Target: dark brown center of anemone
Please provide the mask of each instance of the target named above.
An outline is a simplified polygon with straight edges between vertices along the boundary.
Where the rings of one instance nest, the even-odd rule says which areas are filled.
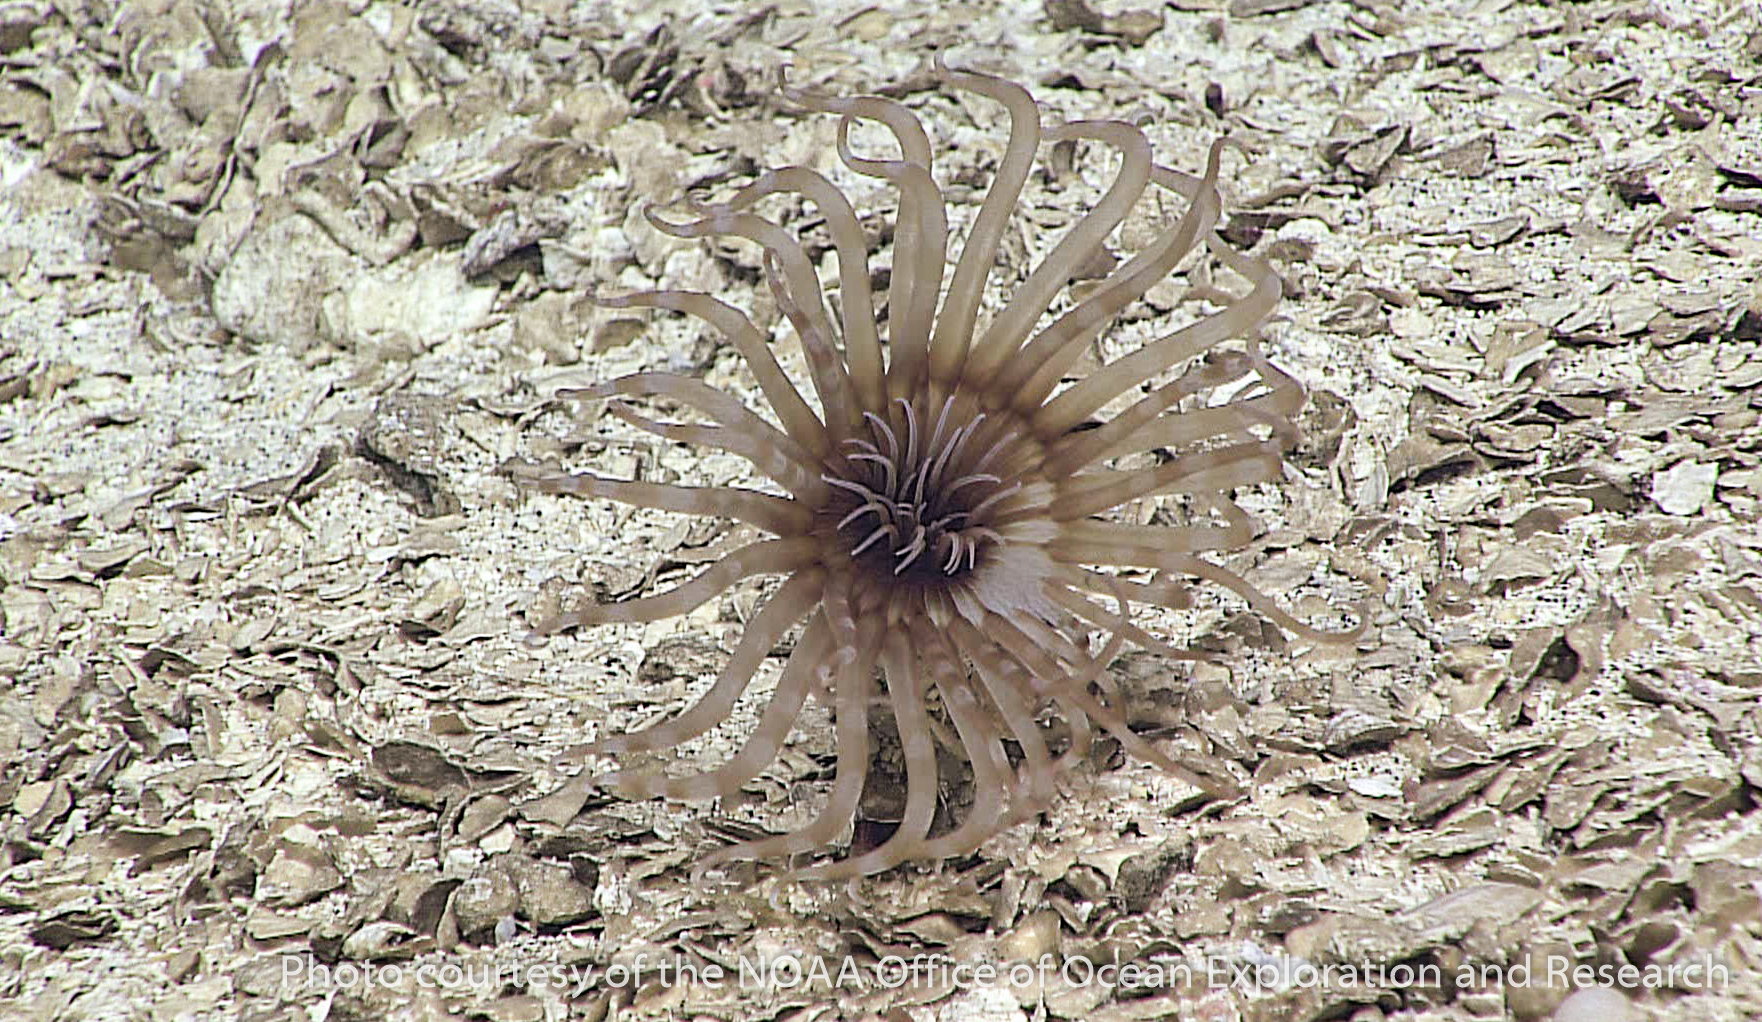
[[[837,515],[836,530],[848,543],[851,557],[871,570],[910,583],[937,585],[960,579],[975,570],[1002,536],[987,524],[998,503],[1022,486],[992,471],[1015,434],[990,429],[985,413],[956,414],[954,398],[946,399],[932,416],[903,399],[895,398],[890,419],[868,410],[862,415],[869,436],[846,439],[834,470],[821,476],[835,490],[827,512]]]

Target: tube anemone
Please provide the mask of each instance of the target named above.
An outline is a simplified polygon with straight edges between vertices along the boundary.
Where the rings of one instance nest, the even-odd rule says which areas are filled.
[[[940,85],[995,101],[1009,116],[1009,143],[947,280],[949,219],[924,130],[909,109],[886,98],[835,98],[785,86],[787,100],[838,118],[837,153],[848,170],[887,182],[899,194],[885,324],[877,317],[865,236],[849,201],[830,180],[805,166],[769,171],[722,204],[686,203],[687,217],[648,214],[657,229],[680,238],[738,237],[762,247],[766,281],[805,356],[807,393],[783,371],[762,331],[741,311],[708,294],[674,290],[597,297],[601,305],[682,312],[720,331],[746,360],[770,409],[766,417],[693,377],[648,371],[581,392],[613,400],[612,414],[661,437],[739,454],[785,492],[682,487],[515,466],[516,475],[541,489],[688,514],[735,517],[774,536],[734,551],[690,581],[660,595],[576,610],[539,623],[538,632],[679,616],[753,575],[786,577],[755,615],[708,693],[681,715],[641,731],[602,738],[582,751],[613,756],[670,749],[725,721],[763,659],[795,629],[801,632],[752,734],[724,766],[693,778],[626,769],[599,780],[628,797],[704,798],[735,793],[775,759],[809,697],[827,702],[835,720],[836,765],[824,810],[799,830],[721,848],[698,864],[829,852],[858,809],[871,759],[870,711],[883,697],[897,729],[907,775],[903,813],[890,838],[867,852],[818,862],[797,876],[869,875],[908,861],[962,855],[1055,798],[1057,774],[1085,752],[1095,728],[1213,798],[1239,794],[1228,771],[1203,758],[1164,750],[1129,729],[1106,670],[1125,642],[1186,658],[1133,622],[1133,604],[1188,608],[1187,577],[1221,584],[1294,633],[1328,640],[1204,555],[1245,545],[1253,528],[1231,491],[1278,479],[1304,393],[1260,353],[1255,334],[1281,297],[1272,268],[1233,250],[1218,238],[1220,139],[1198,177],[1155,165],[1144,132],[1122,121],[1083,121],[1043,130],[1037,104],[1018,84],[937,64]],[[1001,241],[1043,141],[1096,142],[1119,153],[1112,184],[986,323],[979,312]],[[1249,294],[1070,383],[1076,360],[1119,315],[1199,248],[1253,284]],[[1062,293],[1152,187],[1184,199],[1184,212],[1135,255],[1045,323]],[[829,313],[815,264],[795,234],[752,210],[769,195],[795,193],[817,206],[838,256],[839,321]],[[939,744],[970,763],[976,791],[968,814],[938,828]],[[1134,525],[1107,516],[1125,502],[1179,494],[1212,519],[1179,525]],[[865,157],[851,150],[850,129],[857,120],[880,123],[896,143],[898,158]],[[654,422],[626,401],[662,396],[700,416],[702,423]],[[1116,468],[1120,457],[1148,450],[1160,455],[1152,468]],[[1057,740],[1048,711],[1067,721],[1070,740]]]

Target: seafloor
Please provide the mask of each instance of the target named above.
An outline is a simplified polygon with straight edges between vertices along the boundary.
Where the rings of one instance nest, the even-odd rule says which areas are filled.
[[[1762,19],[1754,2],[1422,3],[1180,0],[1165,4],[738,4],[4,0],[0,29],[0,1017],[27,1019],[1405,1019],[1743,1019],[1761,1016],[1762,424]],[[688,871],[709,848],[805,820],[827,786],[831,730],[819,709],[745,798],[712,804],[617,801],[572,785],[571,745],[675,711],[708,682],[763,590],[747,586],[684,620],[522,641],[545,608],[668,586],[738,537],[731,527],[520,491],[496,468],[511,456],[701,485],[747,480],[745,463],[649,441],[557,388],[643,367],[695,370],[743,394],[753,387],[725,344],[687,321],[590,307],[590,288],[698,287],[776,320],[752,249],[665,238],[639,207],[797,162],[833,171],[834,119],[795,113],[775,95],[777,68],[826,91],[897,96],[928,122],[940,176],[966,217],[1003,146],[1003,116],[984,101],[937,92],[934,55],[1028,83],[1052,118],[1119,117],[1144,126],[1163,161],[1190,171],[1225,133],[1226,238],[1271,261],[1287,287],[1265,347],[1311,394],[1286,480],[1240,494],[1261,532],[1226,563],[1311,620],[1362,607],[1372,623],[1355,650],[1301,644],[1219,591],[1157,629],[1215,657],[1199,668],[1130,653],[1114,666],[1140,727],[1205,750],[1254,782],[1244,800],[1200,809],[1179,784],[1103,744],[1045,815],[940,868],[908,867],[846,886],[790,887],[765,867],[736,889],[694,890]],[[1004,248],[1004,275],[1030,268],[1108,180],[1106,153],[1048,149]],[[1097,353],[1111,359],[1238,280],[1200,260],[1152,293]],[[888,190],[840,172],[871,228],[891,218]],[[747,699],[735,722],[682,754],[714,763],[754,713]],[[1157,222],[1148,207],[1116,239],[1126,252]],[[965,805],[971,782],[951,774],[944,798]]]

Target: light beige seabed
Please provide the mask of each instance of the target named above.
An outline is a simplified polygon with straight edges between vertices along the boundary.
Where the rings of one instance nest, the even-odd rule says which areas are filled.
[[[0,1017],[278,1017],[326,1000],[331,1017],[555,1017],[639,1008],[664,1016],[964,1019],[1345,1016],[1446,1019],[1577,1017],[1547,964],[1726,962],[1729,984],[1631,991],[1636,1018],[1739,1019],[1757,1015],[1762,544],[1758,538],[1762,179],[1754,4],[1358,6],[1182,3],[1172,6],[858,7],[343,5],[10,5],[0,16],[0,835]],[[773,73],[839,95],[895,85],[928,125],[941,179],[974,189],[950,229],[962,235],[1005,137],[990,106],[925,92],[933,52],[1025,83],[1054,114],[1139,122],[1162,160],[1191,173],[1225,131],[1249,150],[1224,156],[1226,237],[1273,263],[1287,286],[1265,348],[1311,395],[1284,481],[1237,493],[1263,532],[1225,565],[1309,621],[1368,593],[1375,612],[1362,655],[1293,642],[1229,594],[1200,586],[1195,609],[1151,623],[1156,635],[1218,654],[1196,669],[1128,650],[1111,670],[1144,731],[1197,743],[1256,778],[1245,800],[1200,813],[1185,786],[1137,759],[1105,756],[1067,777],[1038,826],[1016,827],[941,872],[908,867],[846,887],[755,887],[706,899],[687,882],[696,859],[730,841],[801,827],[825,799],[833,724],[813,701],[781,758],[735,801],[580,801],[565,749],[675,714],[708,686],[763,591],[742,589],[675,622],[612,625],[525,645],[526,623],[579,600],[659,593],[755,533],[519,489],[495,468],[514,456],[688,485],[753,484],[745,462],[649,441],[609,417],[576,418],[555,391],[641,370],[687,371],[758,406],[757,384],[721,340],[679,316],[589,308],[581,296],[664,286],[711,291],[774,320],[756,249],[666,238],[641,219],[641,203],[797,162],[834,172],[834,118],[788,114],[770,96]],[[1098,963],[1113,956],[1188,969],[1195,985],[1123,990],[1058,969],[1029,984],[971,982],[925,964],[906,985],[838,981],[847,955],[871,979],[885,955]],[[1207,986],[1207,959],[1228,963],[1536,965],[1529,985]],[[1113,164],[1087,146],[1065,173],[1040,178],[1002,243],[1004,272],[1026,273],[1105,187]],[[1101,342],[1109,362],[1197,314],[1194,297],[1241,281],[1190,263]],[[830,965],[830,987],[646,982],[680,953],[728,967],[792,955]],[[740,746],[782,664],[771,657],[731,722],[687,750],[687,765],[712,769]],[[843,178],[871,230],[894,202],[880,182]],[[1162,222],[1145,206],[1123,224],[1115,251],[1137,252]],[[974,791],[957,778],[944,795],[961,812]]]

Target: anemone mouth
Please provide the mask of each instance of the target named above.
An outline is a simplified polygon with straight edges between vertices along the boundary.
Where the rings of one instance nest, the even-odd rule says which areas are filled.
[[[861,427],[841,441],[820,478],[830,487],[823,511],[836,542],[863,575],[878,583],[922,590],[940,588],[966,580],[994,559],[1011,499],[1023,491],[1023,482],[1009,471],[1023,436],[1023,427],[1010,412],[986,412],[961,394],[936,399],[922,395],[915,399],[895,398],[879,411],[863,410]]]

